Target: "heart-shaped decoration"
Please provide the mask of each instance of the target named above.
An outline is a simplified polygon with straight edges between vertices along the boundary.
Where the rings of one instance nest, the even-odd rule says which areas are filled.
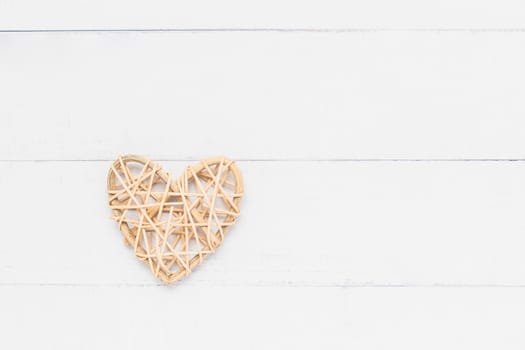
[[[118,158],[112,165],[108,175],[108,183],[109,205],[124,237],[125,243],[132,246],[136,257],[146,263],[156,277],[168,284],[175,282],[188,274],[222,243],[226,232],[240,214],[239,205],[243,192],[243,184],[240,171],[233,161],[225,158],[213,158],[202,161],[195,166],[187,167],[180,179],[174,179],[158,165],[144,157],[133,155],[126,155]]]

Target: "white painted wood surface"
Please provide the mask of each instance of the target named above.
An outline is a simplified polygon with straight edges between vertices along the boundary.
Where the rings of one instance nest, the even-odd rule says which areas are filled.
[[[282,28],[295,29],[299,28],[314,29],[334,28],[338,29],[389,28],[399,29],[414,28],[439,28],[443,29],[458,28],[499,29],[504,28],[524,28],[525,15],[522,0],[446,0],[436,1],[400,0],[396,1],[380,0],[359,0],[355,1],[333,0],[313,0],[307,1],[293,0],[281,1],[277,0],[253,1],[231,0],[218,1],[208,0],[181,1],[159,0],[140,1],[134,0],[82,0],[78,1],[58,0],[43,1],[31,0],[1,0],[0,5],[0,29],[4,30],[95,29],[227,29]]]
[[[518,1],[366,2],[220,2],[74,2],[18,2],[0,1],[0,31],[0,56],[0,208],[2,224],[0,251],[0,331],[2,347],[56,349],[213,347],[238,349],[297,348],[422,349],[523,349],[525,345],[525,265],[522,211],[525,203],[525,89],[523,5]],[[187,163],[220,153],[238,160],[247,186],[240,219],[218,251],[184,281],[172,287],[161,286],[125,245],[106,205],[105,178],[110,161],[120,154],[136,152],[157,160],[175,176]]]
[[[418,349],[468,348],[491,349],[503,346],[507,349],[521,349],[523,344],[525,305],[522,289],[465,288],[325,288],[196,287],[182,284],[176,288],[160,288],[87,286],[83,287],[41,286],[10,287],[2,288],[0,325],[3,331],[2,342],[17,348],[31,348],[38,344],[40,348],[78,349],[109,348],[129,349],[189,347],[203,349],[227,348],[238,349],[292,348],[357,347],[365,349],[387,349],[391,348]]]
[[[4,33],[0,38],[0,76],[3,82],[0,86],[0,137],[6,145],[0,148],[0,159],[99,159],[110,160],[120,153],[142,153],[157,159],[199,158],[219,153],[238,159],[452,158],[525,158],[525,84],[525,35],[521,33],[308,33],[127,33]]]

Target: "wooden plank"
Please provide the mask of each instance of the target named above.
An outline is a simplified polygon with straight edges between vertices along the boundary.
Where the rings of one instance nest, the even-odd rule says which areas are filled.
[[[49,29],[106,29],[139,28],[143,29],[192,28],[328,28],[468,28],[503,28],[514,27],[523,28],[523,5],[517,0],[460,0],[424,1],[408,0],[388,1],[384,0],[354,1],[350,2],[341,0],[309,1],[289,0],[285,2],[274,0],[245,2],[240,0],[212,1],[194,1],[188,2],[161,0],[141,1],[130,1],[120,0],[104,1],[100,0],[82,1],[51,0],[46,2],[30,1],[3,0],[0,9],[0,29],[44,30]]]
[[[112,159],[120,153],[142,153],[158,159],[196,159],[214,154],[224,154],[237,159],[446,158],[525,158],[525,105],[522,98],[525,94],[525,35],[521,33],[285,33],[105,33],[41,33],[7,34],[0,34],[0,97],[0,159]]]
[[[387,285],[392,286],[518,286],[525,285],[525,258],[523,254],[523,235],[525,224],[522,220],[525,170],[522,162],[238,162],[245,178],[246,192],[240,220],[228,235],[223,246],[189,277],[183,284],[209,286],[289,286],[302,287]],[[3,217],[3,242],[0,246],[0,284],[38,284],[157,285],[146,265],[134,258],[132,250],[125,246],[115,223],[109,220],[111,213],[106,203],[105,179],[110,162],[1,162],[0,191],[3,195],[0,207]],[[185,162],[162,162],[172,174],[179,174]]]
[[[524,329],[525,302],[522,288],[497,289],[491,288],[341,288],[261,288],[253,287],[235,288],[225,287],[205,288],[180,285],[173,288],[50,287],[0,287],[3,296],[0,300],[0,324],[2,331],[2,342],[16,348],[72,349],[115,348],[136,349],[153,348],[161,350],[181,346],[195,348],[242,348],[259,349],[299,347],[303,348],[348,347],[363,349],[401,348],[406,349],[493,349],[504,343],[506,349],[521,349],[525,346]]]

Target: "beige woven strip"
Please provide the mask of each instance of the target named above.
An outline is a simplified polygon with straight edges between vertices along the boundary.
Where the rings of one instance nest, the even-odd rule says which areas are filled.
[[[125,239],[125,243],[133,247],[136,257],[145,262],[156,277],[168,284],[175,282],[188,274],[222,243],[226,232],[240,214],[239,205],[243,192],[243,181],[239,170],[233,161],[223,157],[208,159],[186,169],[181,177],[175,180],[158,165],[143,157],[135,155],[126,155],[118,158],[111,167],[108,176],[108,185],[109,205]]]

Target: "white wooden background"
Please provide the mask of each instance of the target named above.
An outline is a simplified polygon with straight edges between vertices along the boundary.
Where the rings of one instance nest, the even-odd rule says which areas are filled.
[[[1,349],[159,349],[190,348],[273,349],[305,348],[406,349],[521,349],[525,348],[525,7],[519,0],[369,1],[175,1],[28,1],[0,0],[0,327]],[[224,155],[237,159],[247,184],[241,217],[221,248],[189,277],[171,288],[160,285],[125,245],[106,205],[105,179],[110,162],[121,153],[139,153],[161,162],[173,175],[205,156]]]

